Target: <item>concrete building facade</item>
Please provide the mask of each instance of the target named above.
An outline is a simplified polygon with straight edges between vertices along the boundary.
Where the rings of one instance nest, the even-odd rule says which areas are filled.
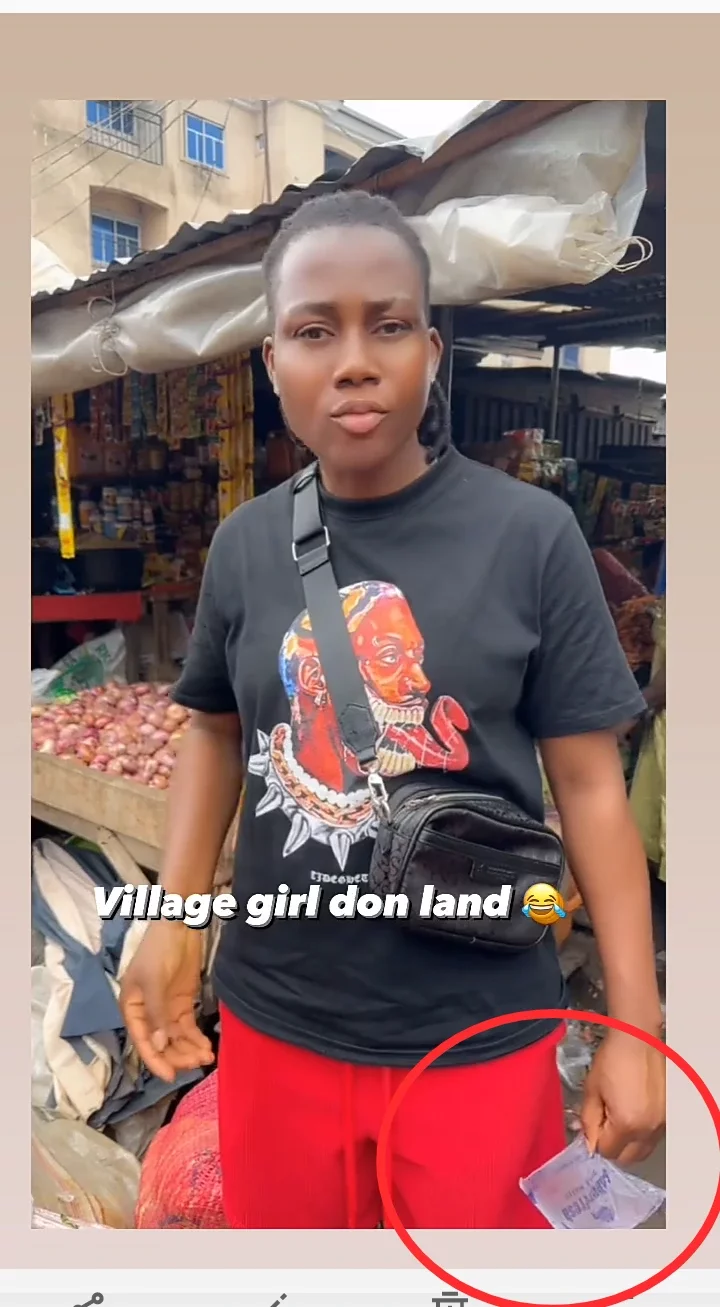
[[[342,101],[244,100],[186,100],[165,101],[39,100],[33,105],[32,235],[44,243],[74,276],[84,276],[113,260],[166,244],[182,224],[223,220],[230,212],[251,210],[262,202],[275,199],[290,184],[305,186],[329,170],[342,171],[374,146],[398,139],[397,134],[347,108]]]

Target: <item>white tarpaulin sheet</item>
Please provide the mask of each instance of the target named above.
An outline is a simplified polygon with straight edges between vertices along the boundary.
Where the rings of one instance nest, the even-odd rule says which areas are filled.
[[[596,101],[576,108],[541,125],[399,189],[392,197],[418,230],[431,259],[433,303],[447,305],[466,305],[565,284],[587,285],[618,265],[626,255],[646,192],[645,151],[645,101]],[[126,371],[162,372],[260,345],[268,324],[260,264],[204,266],[160,280],[121,298],[117,304],[98,296],[86,305],[46,310],[34,318],[32,340],[32,385],[34,398],[85,388]],[[424,158],[435,152],[448,134],[418,148]],[[496,102],[482,102],[470,115],[476,119]]]
[[[31,292],[33,296],[43,291],[51,293],[59,289],[69,289],[74,283],[75,279],[71,272],[64,266],[53,252],[41,241],[36,238],[31,238]]]

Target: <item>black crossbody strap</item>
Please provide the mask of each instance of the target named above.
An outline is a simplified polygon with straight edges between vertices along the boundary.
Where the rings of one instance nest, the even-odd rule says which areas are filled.
[[[318,470],[315,464],[297,475],[293,489],[293,556],[302,580],[306,605],[321,666],[343,741],[364,770],[372,770],[376,762],[377,729],[351,640],[330,556],[330,537],[322,516],[318,485]]]

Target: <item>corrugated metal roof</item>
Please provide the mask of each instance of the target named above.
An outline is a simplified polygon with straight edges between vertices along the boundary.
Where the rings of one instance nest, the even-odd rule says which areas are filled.
[[[198,227],[190,223],[183,224],[169,241],[160,248],[141,252],[132,259],[115,262],[85,278],[79,278],[68,288],[61,287],[52,292],[40,291],[32,299],[33,306],[49,298],[59,297],[84,287],[92,287],[113,278],[120,288],[123,274],[157,265],[178,255],[223,237],[243,232],[267,222],[278,223],[302,202],[319,194],[336,191],[347,185],[360,186],[382,172],[417,157],[420,152],[407,143],[399,145],[375,147],[353,165],[343,177],[321,177],[306,187],[288,187],[275,202],[261,205],[247,213],[229,213],[224,220],[207,222]]]
[[[533,341],[541,348],[556,345],[588,344],[633,346],[638,345],[664,350],[666,343],[666,281],[664,258],[658,258],[659,270],[648,275],[610,273],[587,286],[566,286],[515,297],[514,304],[527,300],[529,310],[506,312],[493,303],[454,309],[454,325],[457,336],[469,341],[491,337]],[[560,313],[547,311],[554,305],[570,306],[576,311]]]
[[[666,384],[644,377],[635,377],[619,373],[587,372],[572,367],[561,367],[562,378],[571,381],[575,379],[578,385],[594,386],[611,384],[621,389],[626,388],[635,391],[639,386],[650,395],[663,396],[666,392]],[[525,380],[544,382],[551,377],[552,369],[544,365],[506,368],[494,367],[484,367],[478,368],[475,364],[470,375],[502,381]]]

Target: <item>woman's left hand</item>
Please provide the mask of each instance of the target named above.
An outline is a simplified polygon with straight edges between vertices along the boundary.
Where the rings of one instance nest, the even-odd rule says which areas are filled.
[[[623,1166],[643,1161],[651,1154],[664,1133],[666,1116],[665,1099],[666,1059],[663,1054],[633,1036],[610,1030],[597,1052],[586,1080],[580,1117],[589,1150]]]

